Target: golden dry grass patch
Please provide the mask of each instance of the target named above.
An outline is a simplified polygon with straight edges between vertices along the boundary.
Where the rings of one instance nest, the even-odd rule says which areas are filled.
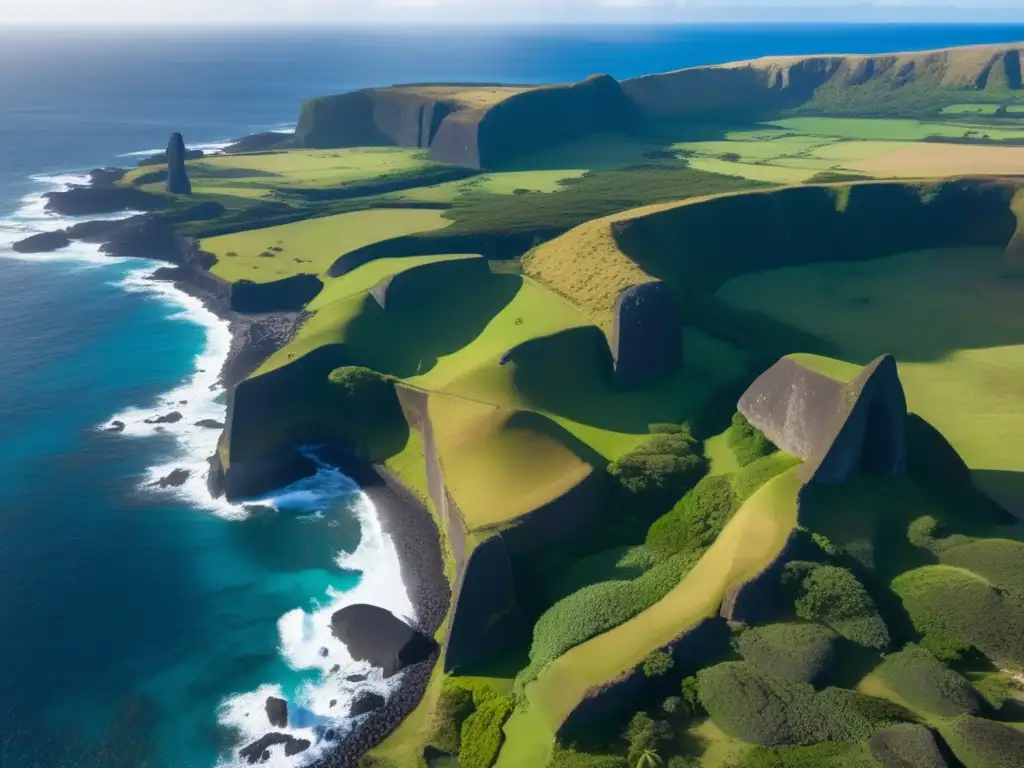
[[[1024,147],[1005,147],[935,143],[917,143],[862,159],[849,160],[845,163],[849,168],[878,177],[893,177],[906,178],[972,175],[1024,175]]]

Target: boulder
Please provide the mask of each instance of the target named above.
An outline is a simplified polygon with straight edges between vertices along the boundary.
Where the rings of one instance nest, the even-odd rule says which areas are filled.
[[[661,280],[628,287],[621,292],[616,300],[610,346],[615,365],[615,384],[623,389],[641,388],[670,376],[682,362],[683,348],[682,321],[676,305],[666,285]]]
[[[362,692],[355,697],[350,707],[349,716],[353,717],[365,714],[379,708],[385,704],[385,699],[378,694],[371,692]]]
[[[288,724],[288,706],[286,700],[271,696],[266,699],[265,708],[269,722],[273,727],[280,728],[286,728]]]
[[[204,419],[195,423],[195,426],[212,429],[223,429],[225,425],[221,422],[216,420],[210,419]]]
[[[367,662],[382,669],[384,677],[390,677],[408,666],[427,660],[437,649],[436,642],[396,617],[387,610],[371,605],[357,604],[342,608],[331,615],[332,635],[345,645],[353,659]]]
[[[180,412],[174,411],[171,413],[145,420],[145,424],[173,424],[182,420],[183,416]]]
[[[125,423],[119,420],[115,420],[104,430],[112,433],[119,433],[123,432],[126,427]]]
[[[51,232],[44,232],[33,235],[13,243],[12,248],[17,253],[28,254],[50,252],[63,248],[70,244],[71,240],[64,229]]]
[[[169,193],[181,195],[191,195],[192,190],[185,167],[186,151],[182,135],[176,132],[171,135],[166,152],[168,172],[168,177],[166,183],[166,188]]]
[[[185,483],[191,475],[191,470],[178,468],[174,470],[169,474],[151,484],[160,488],[179,487]]]
[[[280,744],[285,744],[285,754],[290,757],[306,750],[312,745],[308,739],[298,739],[289,735],[278,733],[270,733],[243,748],[239,752],[239,756],[250,764],[264,763],[270,759],[269,747]]]

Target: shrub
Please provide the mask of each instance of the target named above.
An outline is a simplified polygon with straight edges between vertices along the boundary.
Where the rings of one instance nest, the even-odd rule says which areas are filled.
[[[662,712],[670,722],[678,722],[689,716],[681,697],[673,696],[665,699],[662,703],[660,708]]]
[[[884,766],[911,766],[915,768],[947,768],[947,763],[943,757],[932,731],[923,726],[909,723],[901,723],[880,731],[873,735],[869,742],[870,754]]]
[[[504,738],[502,727],[512,712],[514,704],[510,696],[495,696],[478,707],[476,711],[467,718],[462,726],[460,739],[459,764],[463,768],[490,768],[496,760]]]
[[[691,717],[696,717],[706,715],[706,711],[700,699],[699,692],[699,684],[696,676],[691,675],[683,679],[681,685],[681,699],[687,714]]]
[[[635,513],[648,516],[660,514],[683,496],[700,478],[706,471],[707,462],[700,452],[700,446],[687,429],[682,429],[677,434],[656,434],[632,451],[622,456],[610,464],[607,471],[614,481],[621,501]]]
[[[982,706],[982,699],[970,682],[941,663],[926,649],[910,644],[901,651],[888,656],[876,672],[898,695],[914,706],[939,715],[952,716],[979,712]]]
[[[879,728],[906,718],[906,714],[890,703],[834,687],[817,693],[810,684],[781,681],[747,662],[725,662],[699,672],[698,678],[701,701],[716,724],[728,734],[754,744],[769,746],[810,744],[827,741],[862,741]]]
[[[901,574],[892,581],[892,588],[900,598],[915,628],[922,635],[921,644],[942,660],[958,660],[975,647],[994,661],[1017,666],[1024,663],[1024,601],[1013,592],[1002,593],[982,578],[964,569],[943,565],[934,565],[918,568]]]
[[[797,561],[787,564],[784,577],[785,582],[795,585],[797,593],[795,605],[797,615],[805,620],[823,624],[847,639],[866,647],[881,649],[887,647],[890,642],[889,633],[872,600],[865,589],[849,570],[835,566]]]
[[[834,660],[834,645],[836,636],[831,630],[816,624],[782,623],[749,629],[738,638],[738,649],[744,658],[766,672],[789,682],[814,683],[826,678]]]
[[[645,545],[656,556],[665,557],[678,553],[698,550],[709,546],[716,538],[737,507],[729,479],[723,476],[706,476],[667,513],[654,522],[649,529]]]
[[[552,603],[574,593],[587,586],[606,581],[631,580],[643,574],[655,564],[655,557],[643,546],[634,547],[616,547],[587,556],[573,562],[559,572],[543,586],[544,593]]]
[[[968,715],[962,715],[954,720],[947,729],[942,730],[947,742],[957,759],[967,768],[1019,768],[1024,754],[1024,733],[1004,725],[988,720]]]
[[[737,768],[822,768],[826,765],[830,768],[876,768],[876,764],[872,759],[863,745],[849,742],[826,742],[808,746],[796,746],[776,748],[757,747],[745,754],[737,765]]]
[[[674,665],[672,658],[667,653],[660,651],[654,651],[646,657],[642,665],[642,670],[645,676],[649,678],[662,676],[669,672]]]
[[[939,554],[939,559],[944,564],[968,569],[983,577],[992,584],[1002,589],[1014,591],[1024,596],[1024,543],[1006,539],[982,539],[960,544],[954,543],[959,537],[951,537],[951,541],[944,546]]]
[[[938,551],[938,539],[941,535],[941,525],[933,516],[926,515],[917,518],[909,524],[907,535],[908,540],[913,546],[933,551]]]
[[[671,740],[673,736],[672,728],[665,721],[653,720],[646,712],[638,712],[634,716],[627,727],[624,736],[628,744],[627,760],[630,766],[636,765],[642,753],[649,750],[659,752],[665,744]]]
[[[534,679],[545,666],[571,648],[615,627],[627,621],[659,600],[678,584],[683,575],[696,563],[696,557],[680,555],[666,560],[632,581],[609,581],[587,586],[559,601],[542,614],[535,624],[530,652],[530,664],[517,675],[516,686],[521,686]]]
[[[777,447],[759,430],[752,426],[743,414],[737,412],[733,416],[731,425],[726,432],[726,442],[734,454],[740,467],[744,467],[760,458],[767,456],[777,451]]]
[[[457,754],[459,749],[461,730],[465,721],[473,712],[475,708],[472,691],[455,683],[448,677],[444,682],[435,710],[433,732],[430,743],[442,750],[451,754]]]

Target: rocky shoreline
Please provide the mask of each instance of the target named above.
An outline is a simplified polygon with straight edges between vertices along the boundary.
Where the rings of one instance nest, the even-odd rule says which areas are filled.
[[[228,392],[274,352],[286,345],[305,318],[302,312],[242,313],[231,309],[231,286],[208,272],[209,256],[198,249],[197,241],[177,235],[166,214],[160,219],[146,212],[119,221],[83,222],[44,238],[35,236],[13,246],[23,252],[55,251],[75,239],[99,244],[106,255],[146,258],[170,264],[155,271],[150,279],[172,282],[177,289],[200,300],[207,309],[229,324],[231,344],[220,373],[220,382]],[[399,558],[403,583],[416,613],[416,629],[428,636],[436,634],[448,611],[451,590],[443,569],[439,536],[433,517],[423,503],[384,468],[353,458],[344,448],[326,449],[321,458],[355,480],[376,508],[383,532],[391,538]],[[361,756],[384,739],[415,709],[427,687],[439,652],[435,650],[429,659],[402,669],[395,689],[383,705],[362,716],[349,734],[312,765],[316,768],[355,768]],[[124,171],[119,169],[98,169],[90,174],[91,184],[48,195],[47,208],[63,215],[101,215],[131,209],[127,196],[110,192]],[[169,476],[157,484],[173,485],[179,478]],[[200,204],[197,218],[204,218],[214,211],[204,211]],[[273,735],[268,721],[268,736]]]

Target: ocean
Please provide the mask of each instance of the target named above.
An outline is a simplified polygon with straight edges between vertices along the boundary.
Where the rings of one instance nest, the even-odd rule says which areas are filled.
[[[224,419],[224,395],[216,380],[230,341],[226,327],[193,299],[145,278],[157,265],[144,259],[108,260],[93,247],[78,244],[52,255],[18,256],[8,246],[28,234],[69,224],[44,212],[41,193],[79,181],[89,167],[133,164],[139,155],[160,149],[172,131],[182,131],[189,145],[216,148],[235,136],[293,125],[302,98],[365,86],[414,81],[556,82],[604,71],[619,77],[769,54],[882,52],[1024,39],[1024,26],[751,26],[435,29],[0,29],[0,767],[5,768],[206,768],[235,765],[235,748],[266,732],[263,702],[271,692],[288,698],[297,717],[292,733],[314,739],[317,724],[345,729],[345,704],[360,687],[387,693],[389,683],[336,650],[322,658],[330,613],[344,603],[371,602],[413,619],[413,608],[401,583],[394,546],[382,532],[372,505],[349,479],[331,468],[261,501],[259,512],[209,499],[201,476],[218,432],[195,425],[201,419]],[[182,488],[162,490],[150,485],[177,467],[193,471]],[[298,758],[274,752],[271,766],[299,766],[325,748],[319,744]],[[337,663],[345,673],[369,672],[369,680],[353,684],[324,673]],[[172,410],[184,415],[176,425],[145,423]],[[123,434],[104,431],[113,419],[127,424]]]

